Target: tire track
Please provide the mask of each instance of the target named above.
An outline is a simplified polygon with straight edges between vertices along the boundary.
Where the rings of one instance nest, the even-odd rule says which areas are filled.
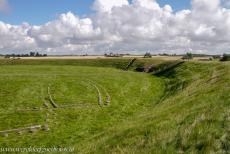
[[[39,130],[48,131],[49,129],[48,130],[48,125],[44,124],[46,125],[34,125],[26,127],[11,129],[0,131],[1,136],[8,137],[9,134],[12,133],[18,133],[16,134],[21,135],[26,132],[34,133],[38,131]]]
[[[107,105],[107,106],[110,105],[111,101],[111,97],[107,90],[108,89],[106,89],[101,85],[90,80],[86,80],[89,82],[82,81],[84,82],[88,84],[88,85],[92,85],[97,90],[98,94],[98,102],[100,106]],[[106,96],[105,102],[103,102],[103,99],[102,94],[100,90],[101,88],[104,92]]]
[[[49,100],[52,105],[54,108],[58,108],[58,106],[54,101],[51,95],[50,91],[50,87],[48,87],[48,92]]]
[[[102,90],[103,88],[103,92],[104,91],[106,95],[106,99],[104,104],[106,105],[110,105],[111,101],[111,97],[106,88],[105,89],[102,85],[98,84],[97,84]]]

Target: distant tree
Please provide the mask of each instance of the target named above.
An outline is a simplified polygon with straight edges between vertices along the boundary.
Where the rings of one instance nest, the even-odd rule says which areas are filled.
[[[10,58],[10,54],[9,56],[8,54],[3,57],[5,58]]]
[[[37,51],[35,54],[35,57],[39,57],[40,55]]]
[[[187,52],[186,55],[188,59],[193,59],[193,54],[191,52]]]
[[[31,52],[28,54],[8,54],[4,56],[5,58],[16,57],[30,57],[28,56],[35,57],[45,57],[48,55],[46,54],[41,54],[38,52]]]
[[[35,52],[30,52],[30,56],[33,57],[35,56]]]
[[[193,54],[191,52],[187,52],[186,55],[184,55],[182,59],[189,60],[193,59]]]
[[[165,53],[161,54],[164,56],[169,56],[169,54]]]
[[[222,61],[230,61],[230,54],[223,54],[223,57],[219,60]]]
[[[152,56],[150,52],[146,52],[144,56],[144,58],[152,58]]]
[[[220,59],[222,57],[219,55],[215,55],[211,57],[213,57],[213,59]]]

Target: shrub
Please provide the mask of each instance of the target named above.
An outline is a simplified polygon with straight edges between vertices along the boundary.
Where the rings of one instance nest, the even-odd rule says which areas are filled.
[[[230,61],[230,54],[224,54],[222,58],[221,57],[220,61]]]
[[[187,52],[186,55],[185,55],[181,58],[184,60],[189,60],[193,59],[193,54],[191,52]]]
[[[144,56],[144,58],[152,58],[152,57],[151,53],[147,52],[146,52]]]

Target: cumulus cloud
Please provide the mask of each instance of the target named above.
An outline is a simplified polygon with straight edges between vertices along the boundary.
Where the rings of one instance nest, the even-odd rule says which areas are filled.
[[[59,19],[49,22],[44,25],[40,26],[32,26],[28,31],[27,35],[35,39],[38,46],[46,48],[47,47],[53,48],[58,47],[63,45],[80,44],[84,44],[84,43],[92,41],[96,39],[100,36],[101,31],[99,27],[95,28],[94,27],[91,19],[89,18],[85,18],[81,19],[70,12],[68,12],[68,13],[60,15]]]
[[[2,52],[21,51],[22,51],[34,48],[36,47],[36,43],[34,38],[28,36],[27,31],[28,33],[28,29],[30,29],[30,25],[26,24],[28,23],[23,23],[23,24],[18,26],[2,23],[4,22],[0,22],[0,51]]]
[[[128,0],[95,0],[95,1],[93,5],[93,9],[97,10],[95,11],[104,12],[111,12],[111,10],[115,7],[120,7],[124,5],[128,5],[129,4]]]
[[[17,51],[22,52],[33,50],[46,51],[53,54],[80,54],[84,53],[95,54],[102,54],[109,51],[118,52],[141,53],[148,51],[157,53],[161,52],[176,53],[183,53],[187,51],[191,51],[197,53],[210,53],[214,54],[226,52],[230,50],[229,41],[230,43],[230,10],[222,6],[223,1],[217,0],[192,0],[192,6],[191,10],[182,10],[176,12],[172,10],[171,6],[167,5],[160,7],[156,0],[134,0],[130,3],[126,0],[94,0],[93,8],[96,12],[87,16],[89,17],[82,18],[70,12],[61,15],[55,20],[39,26],[29,24],[25,23],[21,25],[12,25],[0,22],[0,52],[13,52]]]

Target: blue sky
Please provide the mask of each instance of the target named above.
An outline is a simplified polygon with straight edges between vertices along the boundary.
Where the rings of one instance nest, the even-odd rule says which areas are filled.
[[[77,15],[82,16],[89,14],[92,12],[91,6],[92,6],[94,0],[40,0],[10,0],[8,1],[9,3],[10,11],[7,13],[0,12],[0,20],[6,23],[15,24],[20,24],[23,22],[27,22],[34,25],[39,25],[55,19],[59,14],[64,13],[70,11]],[[191,8],[190,7],[190,0],[157,0],[157,1],[162,7],[166,4],[170,4],[172,7],[174,11]]]

